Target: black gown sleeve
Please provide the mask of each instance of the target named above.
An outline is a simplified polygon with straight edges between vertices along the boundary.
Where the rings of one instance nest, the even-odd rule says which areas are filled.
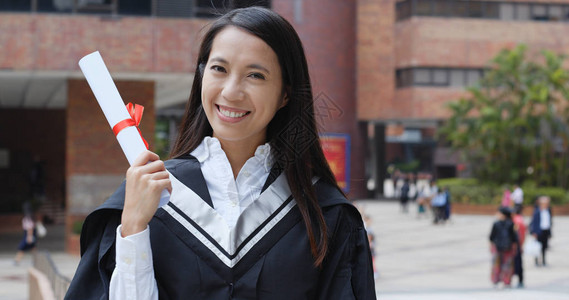
[[[360,215],[354,207],[346,205],[342,205],[334,211],[325,213],[327,219],[337,220],[337,222],[328,222],[329,228],[332,232],[329,251],[323,265],[319,287],[319,299],[334,300],[332,299],[345,300],[356,299],[361,300],[376,299],[375,286],[371,253],[366,230],[365,229]],[[330,213],[334,216],[330,219]]]
[[[110,279],[115,266],[115,245],[116,229],[120,222],[120,211],[114,210],[100,210],[89,215],[85,221],[82,231],[81,238],[81,260],[64,299],[108,299]]]

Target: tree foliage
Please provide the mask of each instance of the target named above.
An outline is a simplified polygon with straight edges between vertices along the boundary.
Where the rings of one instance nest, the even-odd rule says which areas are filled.
[[[527,46],[521,45],[515,48],[501,51],[492,61],[491,68],[487,71],[477,86],[468,88],[469,96],[447,104],[453,114],[439,130],[439,134],[444,138],[469,161],[473,172],[479,180],[500,183],[510,183],[530,179],[540,186],[556,186],[567,188],[569,177],[569,154],[567,150],[569,139],[569,72],[563,68],[564,57],[549,51],[543,51],[537,60],[527,59]]]

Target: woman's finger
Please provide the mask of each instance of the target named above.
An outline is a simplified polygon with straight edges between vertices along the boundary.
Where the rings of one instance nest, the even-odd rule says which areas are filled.
[[[159,156],[156,154],[148,150],[146,150],[137,157],[133,163],[132,166],[141,166],[145,165],[149,162],[159,160]]]

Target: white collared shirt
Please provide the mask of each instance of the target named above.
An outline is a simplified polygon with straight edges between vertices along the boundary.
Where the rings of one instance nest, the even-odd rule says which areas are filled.
[[[549,230],[551,227],[551,217],[550,213],[548,209],[542,209],[544,210],[540,210],[540,229],[543,230]]]
[[[258,146],[253,157],[248,159],[234,180],[231,166],[217,138],[206,137],[198,147],[190,152],[199,162],[214,208],[226,221],[229,228],[234,227],[240,215],[246,207],[258,199],[272,167],[272,158],[269,143]],[[116,266],[111,278],[110,287],[110,299],[158,299],[158,292],[153,269],[149,230],[148,226],[143,232],[122,238],[119,225],[116,234]]]
[[[268,143],[263,145],[258,146],[253,157],[249,158],[242,167],[235,179],[228,159],[217,138],[206,137],[200,145],[191,153],[200,163],[202,172],[215,210],[223,216],[230,229],[234,227],[241,212],[254,201],[259,198],[264,184],[267,179],[271,169],[271,162],[270,147]]]
[[[519,187],[517,187],[512,193],[510,197],[516,205],[517,204],[522,204],[524,195],[523,194],[523,190]]]

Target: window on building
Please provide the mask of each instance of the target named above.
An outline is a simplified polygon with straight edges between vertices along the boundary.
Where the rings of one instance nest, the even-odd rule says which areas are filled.
[[[397,88],[416,86],[450,87],[457,88],[463,88],[477,84],[484,74],[484,69],[472,68],[473,69],[456,68],[421,67],[420,67],[415,68],[409,68],[396,70],[396,84]]]
[[[152,15],[152,0],[118,0],[118,14],[121,15],[149,16]]]
[[[477,69],[472,69],[474,70],[467,70],[466,73],[467,77],[466,78],[466,85],[468,86],[472,86],[477,84],[482,77],[482,71]]]
[[[404,0],[396,3],[398,21],[415,16],[457,17],[462,18],[477,18],[496,19],[508,21],[514,20],[521,21],[569,21],[569,4],[562,4],[535,2],[483,1],[471,0]]]
[[[494,2],[485,2],[483,3],[484,7],[484,16],[485,18],[494,19],[499,19],[500,17],[500,3]]]
[[[453,15],[452,14],[452,1],[446,0],[434,0],[433,3],[433,15],[436,16],[440,16],[444,17]]]
[[[512,3],[500,3],[499,6],[499,19],[507,21],[511,20],[515,20],[515,5]]]
[[[531,6],[531,10],[532,20],[542,21],[546,21],[549,20],[547,5],[540,5],[534,4]]]
[[[396,3],[396,11],[397,17],[396,15],[397,20],[402,20],[411,17],[412,13],[411,12],[411,6],[412,2],[410,1],[402,1]]]
[[[448,86],[448,74],[447,70],[443,69],[433,69],[432,71],[431,69],[432,75],[432,82],[435,86],[436,85]]]
[[[424,69],[420,68],[422,69],[415,69],[413,72],[413,83],[416,85],[430,85],[431,83],[430,69]]]
[[[14,12],[25,11],[31,11],[31,1],[10,0],[0,0],[0,11],[10,11]]]
[[[46,12],[67,13],[74,13],[125,15],[171,17],[179,17],[183,18],[194,17],[203,17],[207,18],[216,17],[232,9],[253,6],[271,7],[271,0],[0,0],[0,11]]]
[[[563,7],[559,5],[553,5],[549,6],[549,20],[556,21],[560,21],[564,19]]]
[[[432,1],[428,0],[414,0],[414,7],[415,15],[420,16],[431,16],[432,14]]]
[[[531,20],[530,5],[531,4],[523,3],[519,3],[517,4],[516,5],[516,20],[526,21],[527,20]]]
[[[452,16],[455,17],[469,17],[469,13],[468,8],[469,8],[468,1],[453,1],[452,6]]]
[[[477,18],[481,18],[484,16],[483,11],[483,2],[479,1],[472,1],[468,2],[468,16],[470,17]]]
[[[454,87],[464,87],[465,85],[466,79],[466,74],[464,70],[458,69],[454,69],[450,70],[449,86]]]

